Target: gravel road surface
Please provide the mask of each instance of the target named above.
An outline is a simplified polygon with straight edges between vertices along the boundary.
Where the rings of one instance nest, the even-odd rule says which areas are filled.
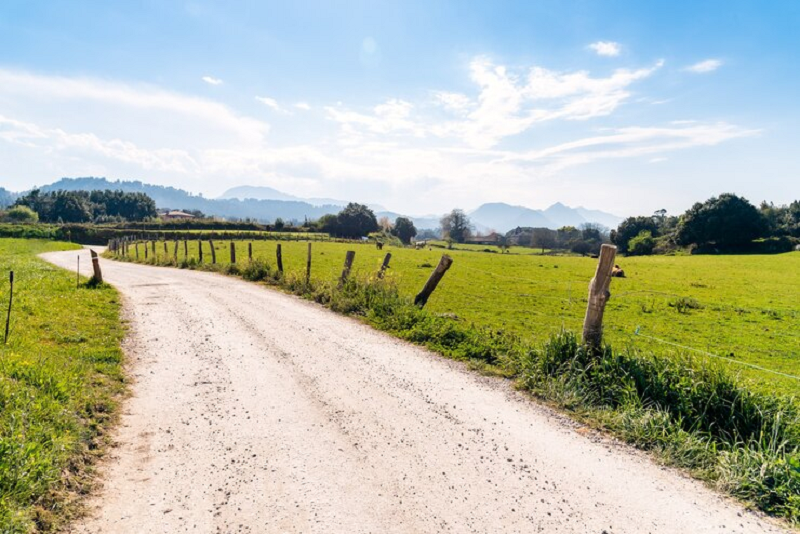
[[[114,449],[103,467],[104,488],[89,500],[90,513],[72,532],[117,534],[154,532],[333,533],[535,532],[554,533],[750,533],[783,532],[782,528],[672,470],[659,467],[643,455],[585,430],[516,392],[505,381],[480,376],[459,365],[297,298],[251,283],[215,274],[102,261],[104,278],[121,290],[131,330],[126,346],[133,394],[125,403]],[[76,251],[47,254],[43,257],[66,268],[74,268]],[[81,251],[83,265],[89,265],[88,251]]]

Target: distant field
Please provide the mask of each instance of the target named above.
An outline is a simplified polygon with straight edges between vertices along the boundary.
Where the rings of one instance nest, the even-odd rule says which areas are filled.
[[[618,346],[628,345],[666,353],[686,350],[706,352],[798,377],[800,371],[800,252],[765,256],[663,256],[620,258],[616,261],[625,271],[628,278],[612,280],[612,296],[606,311],[606,339]],[[597,263],[591,258],[538,255],[497,254],[462,250],[450,250],[454,263],[428,305],[431,311],[456,314],[459,318],[485,327],[506,329],[529,339],[542,339],[561,329],[581,331],[588,285]],[[312,278],[335,280],[341,271],[346,249],[356,250],[354,273],[367,274],[376,272],[386,252],[392,252],[390,275],[407,295],[416,294],[445,250],[437,248],[418,250],[386,246],[381,252],[374,245],[313,243]],[[800,394],[800,381],[734,364],[730,366],[756,382],[760,388]],[[303,242],[282,242],[285,270],[304,272],[307,244]],[[253,241],[254,255],[274,263],[276,242]],[[218,264],[229,262],[229,242],[216,242]],[[247,241],[236,242],[239,262],[247,259]],[[189,242],[189,257],[197,257],[197,241]],[[204,243],[206,261],[210,261],[208,242]],[[183,245],[179,246],[179,260],[183,258]],[[156,248],[163,258],[163,243]]]

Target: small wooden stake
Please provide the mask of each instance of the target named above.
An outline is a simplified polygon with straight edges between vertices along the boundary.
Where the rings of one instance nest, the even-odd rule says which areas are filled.
[[[185,260],[189,261],[188,260],[189,258],[188,245],[188,241],[186,240],[184,240],[184,254]]]
[[[9,297],[9,301],[5,329],[4,344],[7,344],[9,334],[10,320],[12,308],[13,296],[14,276],[14,272],[10,270],[9,279],[10,284]]]
[[[97,283],[102,283],[103,281],[102,275],[99,263],[99,259],[97,254],[94,250],[90,249],[91,256],[93,269],[93,277]]]
[[[168,252],[168,248],[166,238],[165,239],[163,243],[164,247],[164,251],[165,257],[167,256]]]
[[[389,264],[391,257],[391,253],[387,253],[384,259],[380,269],[377,276],[380,280],[384,277],[386,269],[389,268]]]
[[[595,276],[589,284],[589,293],[586,313],[583,328],[583,341],[586,346],[595,351],[599,350],[601,345],[603,329],[602,323],[605,306],[611,295],[609,290],[617,247],[612,245],[602,244]]]
[[[179,241],[177,240],[176,239],[174,243],[174,247],[173,260],[177,262],[178,253]]]
[[[145,259],[148,259],[148,244],[146,241],[144,244],[144,255]]]
[[[230,259],[232,264],[236,264],[236,259],[235,242],[231,240],[230,245]]]
[[[209,240],[211,252],[212,262],[212,264],[216,264],[216,253],[213,241],[211,240]]]
[[[343,270],[341,274],[338,286],[340,290],[344,285],[349,275],[355,255],[355,251],[347,251],[345,260]]]
[[[306,284],[310,283],[311,266],[312,256],[312,244],[310,241],[308,244],[307,262],[306,279]]]
[[[138,245],[138,241],[134,243],[135,249],[135,256],[138,261],[139,259],[139,254]]]
[[[252,243],[248,243],[248,260],[252,262]]]
[[[276,249],[277,263],[278,272],[283,275],[283,271],[282,252],[281,245],[279,242]]]
[[[453,262],[452,258],[445,254],[442,257],[439,263],[432,273],[428,280],[419,294],[415,296],[414,304],[421,308],[425,306],[430,296],[436,288],[446,272],[449,269]]]
[[[203,261],[203,255],[202,240],[198,240],[198,246],[199,262],[202,263]]]
[[[157,258],[156,247],[156,241],[151,241],[152,251],[155,260]]]

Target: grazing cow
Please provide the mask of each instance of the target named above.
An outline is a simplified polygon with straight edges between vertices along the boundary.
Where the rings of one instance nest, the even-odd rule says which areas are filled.
[[[612,270],[611,276],[613,277],[617,277],[624,278],[625,276],[624,270],[622,269],[617,265],[616,264]]]

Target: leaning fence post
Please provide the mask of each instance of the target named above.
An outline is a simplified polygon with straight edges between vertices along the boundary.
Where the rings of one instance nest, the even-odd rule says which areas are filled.
[[[282,276],[283,272],[282,251],[281,244],[279,243],[278,242],[276,250],[277,264],[278,271]]]
[[[102,283],[103,281],[102,275],[99,263],[99,259],[97,254],[94,250],[90,249],[91,259],[92,259],[93,275],[94,280],[98,283]]]
[[[343,270],[341,274],[338,286],[340,290],[344,285],[349,275],[355,255],[355,251],[347,251],[345,260]]]
[[[213,240],[209,240],[211,252],[212,262],[212,264],[216,264],[216,253],[214,245]]]
[[[198,240],[198,251],[199,263],[202,263],[203,261],[203,255],[202,240]]]
[[[174,243],[174,247],[173,256],[174,261],[177,262],[178,252],[179,245],[179,241],[176,239]]]
[[[391,258],[391,253],[387,253],[384,259],[380,269],[377,276],[380,280],[384,277],[386,269],[389,267],[389,263]]]
[[[168,252],[168,247],[166,237],[165,237],[163,242],[165,258],[167,256]]]
[[[598,350],[601,345],[603,329],[602,323],[605,306],[610,296],[609,290],[617,247],[613,245],[602,244],[595,276],[589,284],[589,293],[586,313],[583,328],[583,343],[592,350]]]
[[[312,245],[310,241],[308,244],[307,262],[306,277],[306,284],[310,283],[311,266],[312,254]]]
[[[235,242],[231,240],[230,245],[230,260],[232,264],[236,264],[236,259]]]
[[[442,257],[439,263],[432,273],[428,280],[419,294],[415,296],[414,304],[421,308],[425,306],[430,296],[434,291],[448,269],[449,269],[453,262],[452,258],[445,254]]]
[[[14,272],[10,270],[9,279],[10,284],[9,295],[9,301],[8,305],[7,318],[5,328],[4,344],[7,344],[9,333],[10,320],[12,308],[13,296],[14,276]]]

